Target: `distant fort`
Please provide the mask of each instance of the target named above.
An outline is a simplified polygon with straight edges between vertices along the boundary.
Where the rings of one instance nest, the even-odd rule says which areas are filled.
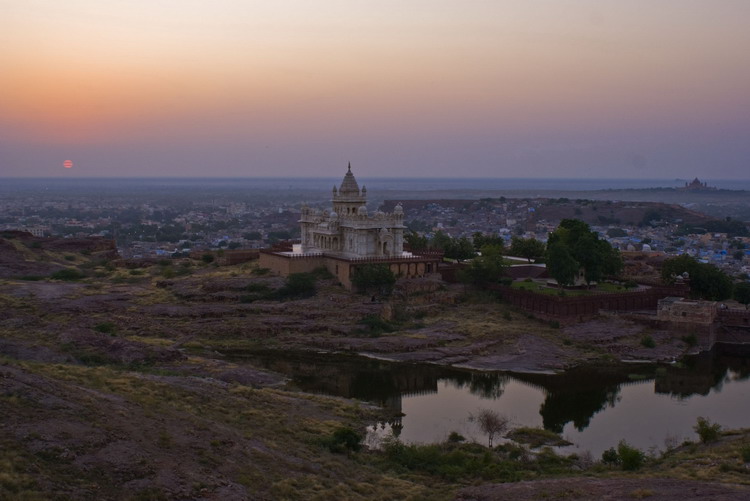
[[[714,191],[718,189],[714,187],[709,187],[706,182],[702,182],[696,177],[693,181],[689,183],[687,181],[683,187],[678,188],[678,190],[685,191]]]

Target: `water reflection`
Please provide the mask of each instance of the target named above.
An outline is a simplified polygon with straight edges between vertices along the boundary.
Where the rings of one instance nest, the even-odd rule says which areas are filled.
[[[695,395],[708,395],[711,390],[721,391],[724,381],[746,381],[750,376],[750,358],[732,354],[726,347],[718,346],[714,351],[701,353],[687,359],[683,363],[668,367],[666,371],[657,371],[655,391],[658,393],[662,393],[681,398],[685,398]]]
[[[750,389],[750,359],[716,351],[687,359],[684,363],[664,366],[648,365],[625,365],[578,368],[559,375],[494,373],[445,368],[432,365],[397,364],[354,356],[302,353],[280,355],[276,353],[254,353],[243,356],[252,364],[288,375],[300,390],[371,401],[383,407],[393,416],[385,427],[406,441],[441,441],[452,431],[462,431],[466,418],[480,407],[489,407],[513,417],[515,425],[538,426],[563,434],[570,440],[595,453],[616,443],[622,437],[643,448],[659,445],[669,433],[689,437],[697,415],[703,415],[728,427],[748,426],[743,417],[750,414],[750,400],[746,395]],[[733,388],[731,392],[724,391],[729,384]]]

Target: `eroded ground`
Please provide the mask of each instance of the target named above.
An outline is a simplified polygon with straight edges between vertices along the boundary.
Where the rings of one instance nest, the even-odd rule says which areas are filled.
[[[501,499],[520,496],[525,484],[468,488],[495,479],[531,479],[545,476],[545,468],[513,470],[512,477],[492,467],[485,476],[456,476],[438,468],[428,471],[400,457],[382,458],[379,452],[336,454],[323,444],[340,427],[359,429],[384,417],[381,410],[358,402],[288,391],[281,375],[230,362],[222,355],[239,350],[306,350],[356,352],[398,361],[418,361],[491,370],[554,371],[592,360],[666,360],[681,356],[689,347],[673,335],[623,320],[599,320],[560,329],[505,306],[473,297],[465,299],[462,287],[408,297],[392,304],[345,292],[330,279],[320,279],[315,297],[283,301],[253,300],[252,291],[281,288],[283,280],[258,273],[253,264],[223,268],[194,263],[175,274],[162,264],[136,270],[91,268],[88,278],[77,281],[7,279],[0,283],[0,441],[0,498],[39,499],[449,499],[463,486],[459,499]],[[586,469],[574,460],[560,460],[560,473],[577,476]],[[740,490],[708,483],[701,492],[734,495]],[[733,470],[721,473],[724,482],[744,483],[744,474]],[[477,448],[444,453],[484,456]],[[653,493],[670,492],[668,483],[653,484]],[[513,453],[505,451],[489,461],[510,461]],[[657,347],[643,347],[643,335],[651,336]],[[598,493],[598,484],[592,484],[583,493]],[[736,464],[739,444],[729,450]],[[87,259],[78,256],[75,262],[84,265]],[[591,474],[610,475],[605,469]]]

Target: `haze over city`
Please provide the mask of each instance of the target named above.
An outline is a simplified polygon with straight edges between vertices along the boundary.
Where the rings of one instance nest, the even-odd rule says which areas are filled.
[[[339,176],[349,159],[362,177],[395,176],[418,177],[693,178],[750,179],[750,82],[749,33],[750,3],[744,0],[523,1],[319,1],[281,0],[277,2],[164,0],[158,2],[0,0],[0,68],[0,177],[256,176]]]

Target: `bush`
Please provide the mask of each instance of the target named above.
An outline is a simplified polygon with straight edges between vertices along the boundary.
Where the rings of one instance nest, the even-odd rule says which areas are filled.
[[[618,444],[617,451],[623,470],[632,471],[639,469],[643,464],[645,460],[645,454],[638,449],[629,445],[623,440]]]
[[[504,312],[502,316],[504,320],[509,321],[513,320],[512,319],[512,317],[510,313],[506,311],[507,312]]]
[[[374,292],[383,295],[390,295],[397,278],[387,265],[383,264],[366,264],[356,267],[351,277],[351,281],[359,293],[365,294]]]
[[[73,281],[85,278],[84,274],[78,270],[74,268],[66,268],[53,273],[52,272],[51,278],[56,280]]]
[[[456,443],[463,442],[467,439],[465,437],[457,432],[454,431],[449,434],[448,439],[447,439],[449,443]]]
[[[282,300],[285,299],[299,299],[313,296],[316,292],[315,277],[309,273],[296,273],[288,275],[285,285],[271,294],[269,294],[269,298]]]
[[[215,259],[214,255],[209,253],[206,253],[201,256],[201,260],[205,263],[207,264],[212,263]]]
[[[650,348],[655,348],[656,344],[653,338],[649,335],[644,335],[641,340],[641,344],[643,347]]]
[[[690,347],[696,346],[698,342],[696,335],[693,333],[684,336],[680,339],[684,342]]]
[[[550,327],[554,329],[559,329],[560,327],[560,322],[556,320],[553,320],[549,322]]]
[[[316,279],[320,279],[322,280],[334,278],[334,275],[324,266],[313,269],[311,273]]]
[[[743,461],[743,462],[748,463],[750,462],[750,445],[744,445],[740,450],[740,454]]]
[[[611,448],[606,450],[602,453],[602,462],[609,465],[618,465],[620,462],[620,458],[615,448]]]
[[[369,314],[360,319],[358,323],[364,325],[371,336],[376,336],[383,333],[393,332],[395,328],[391,323],[385,320],[378,315],[374,314]]]
[[[709,443],[717,440],[721,430],[721,426],[717,423],[711,423],[708,419],[701,417],[697,417],[697,423],[694,427],[694,429],[699,436],[702,443]]]
[[[93,329],[97,332],[109,334],[114,334],[116,330],[117,326],[112,322],[105,322],[97,324]]]
[[[338,427],[331,435],[331,436],[324,440],[324,444],[332,453],[342,453],[350,451],[356,452],[360,450],[363,437],[359,432],[349,427]]]

